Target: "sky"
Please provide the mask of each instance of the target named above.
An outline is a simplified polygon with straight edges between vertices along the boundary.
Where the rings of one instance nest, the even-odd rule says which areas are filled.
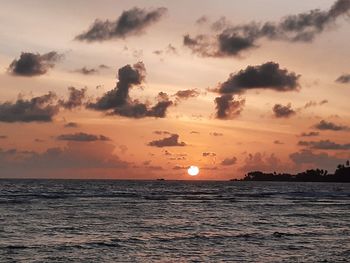
[[[350,158],[350,48],[350,0],[326,0],[292,1],[283,0],[153,1],[80,0],[70,1],[20,0],[0,1],[0,178],[48,178],[133,179],[224,180],[243,177],[249,171],[280,172],[296,173],[311,168],[326,169],[330,172]],[[199,166],[200,174],[193,178],[186,172],[190,165]]]

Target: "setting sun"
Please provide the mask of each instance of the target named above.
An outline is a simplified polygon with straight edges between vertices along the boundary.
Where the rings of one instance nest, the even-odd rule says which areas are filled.
[[[189,172],[187,173],[191,176],[195,176],[199,174],[199,168],[196,166],[190,166],[187,171]]]

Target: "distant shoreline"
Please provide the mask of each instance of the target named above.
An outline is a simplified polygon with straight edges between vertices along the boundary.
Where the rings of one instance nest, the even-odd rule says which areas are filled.
[[[304,172],[299,173],[295,174],[281,173],[266,173],[259,171],[250,172],[246,174],[244,178],[239,180],[235,179],[231,179],[231,181],[268,181],[291,182],[333,182],[346,183],[350,183],[350,164],[348,160],[345,165],[338,165],[336,170],[335,170],[334,174],[328,174],[328,170],[318,169],[311,169]]]

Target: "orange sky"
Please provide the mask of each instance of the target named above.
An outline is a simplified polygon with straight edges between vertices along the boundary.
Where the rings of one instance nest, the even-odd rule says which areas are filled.
[[[156,178],[177,179],[223,180],[242,177],[245,173],[254,170],[285,172],[296,172],[306,168],[319,167],[333,171],[337,165],[350,158],[350,115],[348,99],[350,94],[349,29],[350,0],[284,1],[277,0],[221,1],[173,1],[69,1],[2,1],[0,15],[0,177],[152,179]],[[186,171],[190,165],[198,166],[201,173],[196,177],[190,177]]]

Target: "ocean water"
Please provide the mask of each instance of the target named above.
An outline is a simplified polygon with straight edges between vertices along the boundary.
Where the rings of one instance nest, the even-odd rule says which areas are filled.
[[[245,182],[192,182],[170,181],[120,181],[64,180],[0,180],[0,262],[270,262],[350,262],[350,184],[322,183]]]

